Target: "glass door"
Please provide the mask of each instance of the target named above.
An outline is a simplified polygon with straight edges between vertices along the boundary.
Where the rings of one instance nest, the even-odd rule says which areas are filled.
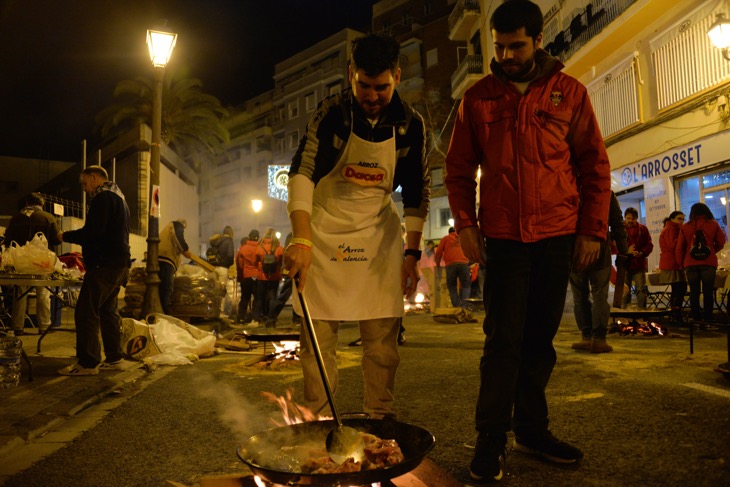
[[[708,206],[716,220],[727,236],[728,236],[728,212],[730,208],[728,199],[728,189],[719,189],[721,190],[709,191],[704,193],[705,204]]]

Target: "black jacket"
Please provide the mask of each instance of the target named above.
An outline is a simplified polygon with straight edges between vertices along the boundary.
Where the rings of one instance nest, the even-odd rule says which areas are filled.
[[[81,229],[63,232],[63,241],[82,245],[84,264],[88,268],[129,268],[131,255],[129,243],[130,221],[130,212],[123,195],[116,185],[111,183],[105,183],[105,187],[92,198],[89,207],[85,224]]]
[[[62,243],[58,238],[59,230],[53,215],[44,211],[39,207],[27,207],[22,210],[17,215],[13,216],[5,232],[5,239],[4,243],[7,247],[14,241],[20,246],[22,246],[32,239],[38,233],[43,233],[48,241],[49,248]]]

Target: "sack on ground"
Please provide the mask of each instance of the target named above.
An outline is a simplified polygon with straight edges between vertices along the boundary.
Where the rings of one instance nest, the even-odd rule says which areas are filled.
[[[696,230],[692,245],[689,252],[691,257],[696,260],[704,260],[708,258],[711,254],[711,250],[707,244],[704,234],[701,230]]]
[[[139,360],[159,354],[160,350],[156,343],[148,325],[140,321],[130,318],[122,318],[121,340],[123,353],[132,358]]]

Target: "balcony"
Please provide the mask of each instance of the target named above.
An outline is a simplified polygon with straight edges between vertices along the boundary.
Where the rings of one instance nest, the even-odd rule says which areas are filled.
[[[454,100],[461,99],[465,91],[473,84],[484,76],[483,69],[483,55],[467,55],[459,64],[451,79],[451,85],[452,97]]]
[[[475,24],[479,23],[480,15],[480,5],[479,0],[459,0],[448,18],[449,26],[449,39],[453,41],[467,41],[469,38]]]

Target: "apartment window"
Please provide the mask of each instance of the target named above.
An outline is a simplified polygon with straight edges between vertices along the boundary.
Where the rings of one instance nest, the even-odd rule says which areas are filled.
[[[341,90],[341,82],[337,82],[332,84],[328,85],[327,89],[328,91],[328,95],[332,95],[340,92]]]
[[[424,5],[423,7],[424,15],[427,16],[431,14],[433,10],[433,1],[431,0],[424,0]]]
[[[314,92],[307,94],[305,97],[305,108],[307,112],[309,112],[313,111],[316,107],[316,94]]]
[[[275,136],[275,152],[277,153],[281,153],[285,151],[285,138],[283,134],[278,134],[280,135]]]
[[[452,217],[451,211],[450,208],[441,208],[439,211],[439,226],[444,227],[450,227],[451,225],[449,221]]]
[[[605,138],[640,121],[638,86],[637,73],[635,59],[632,55],[602,75],[595,81],[587,86],[588,93],[591,100],[602,135]]]
[[[697,9],[687,17],[680,20],[666,31],[650,41],[651,57],[656,75],[655,79],[659,110],[663,109],[706,89],[720,84],[730,77],[730,63],[723,59],[721,51],[713,46],[707,34],[708,29],[715,19],[715,13],[720,11],[717,2],[705,2],[703,6]]]
[[[288,147],[290,150],[295,149],[297,148],[299,141],[298,129],[294,131],[289,133],[288,136]]]
[[[276,120],[280,122],[285,120],[285,110],[284,106],[280,106],[276,108]]]
[[[426,59],[426,63],[427,67],[431,67],[438,64],[438,49],[435,48],[428,51],[427,50]]]
[[[241,155],[243,156],[247,156],[251,154],[251,143],[246,143],[241,146]]]
[[[298,117],[299,107],[299,100],[295,100],[288,103],[288,115],[289,119],[293,119]]]

